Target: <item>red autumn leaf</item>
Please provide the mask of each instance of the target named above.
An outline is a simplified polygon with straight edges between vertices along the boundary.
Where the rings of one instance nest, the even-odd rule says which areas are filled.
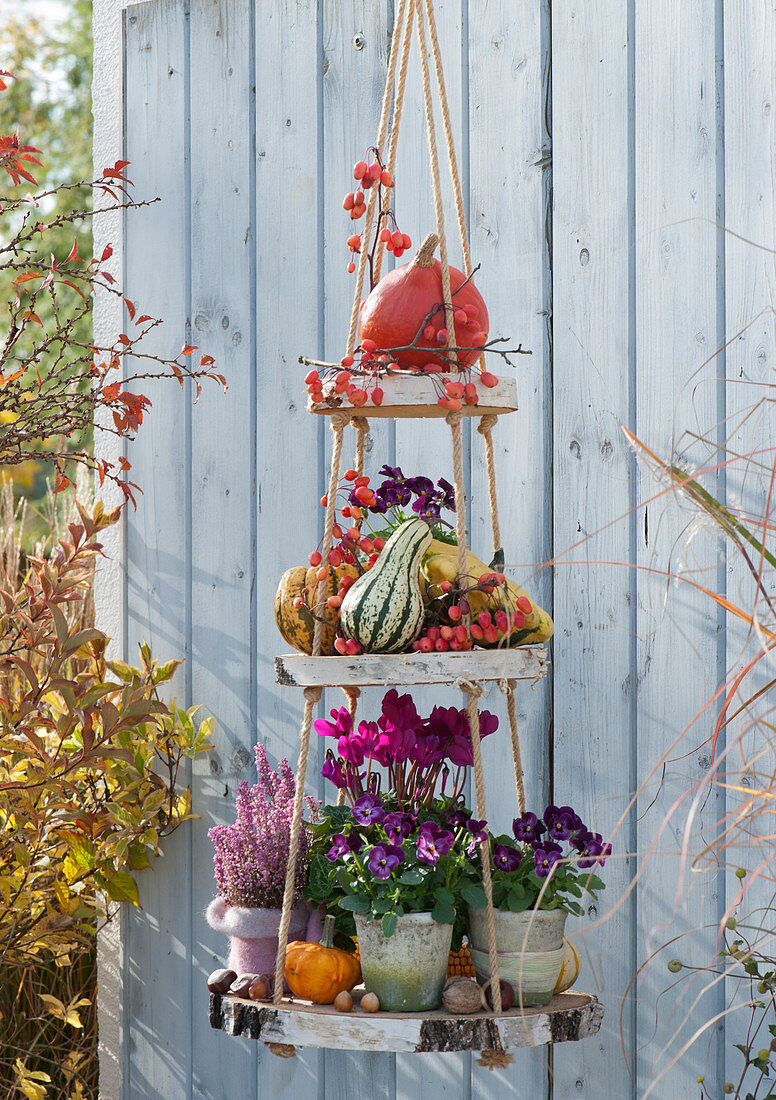
[[[67,488],[71,484],[70,479],[60,472],[58,470],[53,489],[53,493],[57,493]]]
[[[123,333],[119,335],[118,340],[121,343],[126,346],[131,344],[131,340],[127,335]]]
[[[21,369],[10,375],[6,377],[0,376],[0,387],[5,385],[11,382],[20,377],[24,374],[26,368],[22,367]]]
[[[32,271],[21,274],[17,279],[13,281],[13,285],[19,285],[38,278],[43,278],[44,272]]]
[[[209,355],[203,354],[200,359],[200,366],[208,366],[214,364],[214,358]]]
[[[141,315],[135,322],[136,325],[139,325],[144,322],[154,320],[150,315]]]
[[[120,381],[111,384],[102,390],[102,399],[107,402],[114,400],[118,397],[122,383]]]
[[[87,297],[83,292],[76,284],[69,280],[63,280],[64,283],[79,294],[84,301],[87,301]]]
[[[195,350],[199,350],[197,346],[192,346],[185,343],[179,355],[190,356]]]
[[[77,252],[77,239],[74,239],[73,245],[70,253],[67,258],[67,261],[70,261],[78,259]]]
[[[126,471],[131,469],[131,463],[123,456],[119,456],[119,465],[121,470]]]
[[[135,318],[136,308],[133,302],[127,298],[124,298],[124,302],[128,312],[131,320]]]
[[[105,262],[113,255],[113,251],[112,247],[109,243],[104,249],[99,262]]]

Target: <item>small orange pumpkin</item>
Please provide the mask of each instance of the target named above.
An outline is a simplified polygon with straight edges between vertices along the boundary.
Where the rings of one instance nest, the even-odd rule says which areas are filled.
[[[362,980],[360,964],[356,955],[333,946],[334,917],[326,916],[320,943],[296,941],[288,944],[284,972],[285,980],[292,992],[297,996],[317,1004],[332,1004],[339,993],[350,990]]]

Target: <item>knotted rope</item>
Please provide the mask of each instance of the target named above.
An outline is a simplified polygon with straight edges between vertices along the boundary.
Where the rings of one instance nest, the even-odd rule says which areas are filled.
[[[297,860],[302,822],[310,732],[312,724],[314,708],[321,698],[322,692],[321,687],[307,687],[304,691],[305,703],[303,720],[300,732],[300,744],[295,781],[295,791],[288,860],[281,917],[278,933],[278,941],[273,998],[275,1004],[279,1004],[282,999],[284,987],[284,969],[288,934],[295,893]]]

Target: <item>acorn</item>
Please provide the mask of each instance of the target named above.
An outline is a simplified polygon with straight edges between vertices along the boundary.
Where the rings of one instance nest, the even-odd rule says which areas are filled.
[[[511,984],[502,979],[500,982],[501,996],[501,1005],[502,1011],[507,1011],[514,1005],[515,999],[515,995],[514,990]],[[493,1008],[491,984],[491,979],[484,985],[484,994],[489,1008]]]
[[[233,970],[225,969],[219,969],[211,973],[207,981],[207,987],[210,993],[223,994],[227,992],[237,976]]]
[[[340,1012],[350,1012],[353,1006],[353,999],[349,991],[345,990],[341,990],[336,996],[333,1003],[336,1010]]]
[[[477,982],[459,974],[448,979],[442,992],[442,1003],[445,1010],[453,1015],[465,1015],[477,1012],[487,1007],[483,991]]]

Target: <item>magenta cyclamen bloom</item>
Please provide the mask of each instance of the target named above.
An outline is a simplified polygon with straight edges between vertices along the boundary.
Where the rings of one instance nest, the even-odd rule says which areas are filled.
[[[290,843],[295,787],[294,775],[286,760],[281,760],[276,771],[270,768],[263,745],[258,745],[254,749],[259,782],[252,788],[246,780],[239,785],[236,797],[237,819],[232,825],[213,826],[208,833],[214,845],[214,870],[219,892],[230,905],[264,908],[281,908]],[[296,899],[300,901],[306,873],[307,832],[301,830],[296,880]],[[318,804],[307,798],[308,809],[313,820],[317,817]]]

